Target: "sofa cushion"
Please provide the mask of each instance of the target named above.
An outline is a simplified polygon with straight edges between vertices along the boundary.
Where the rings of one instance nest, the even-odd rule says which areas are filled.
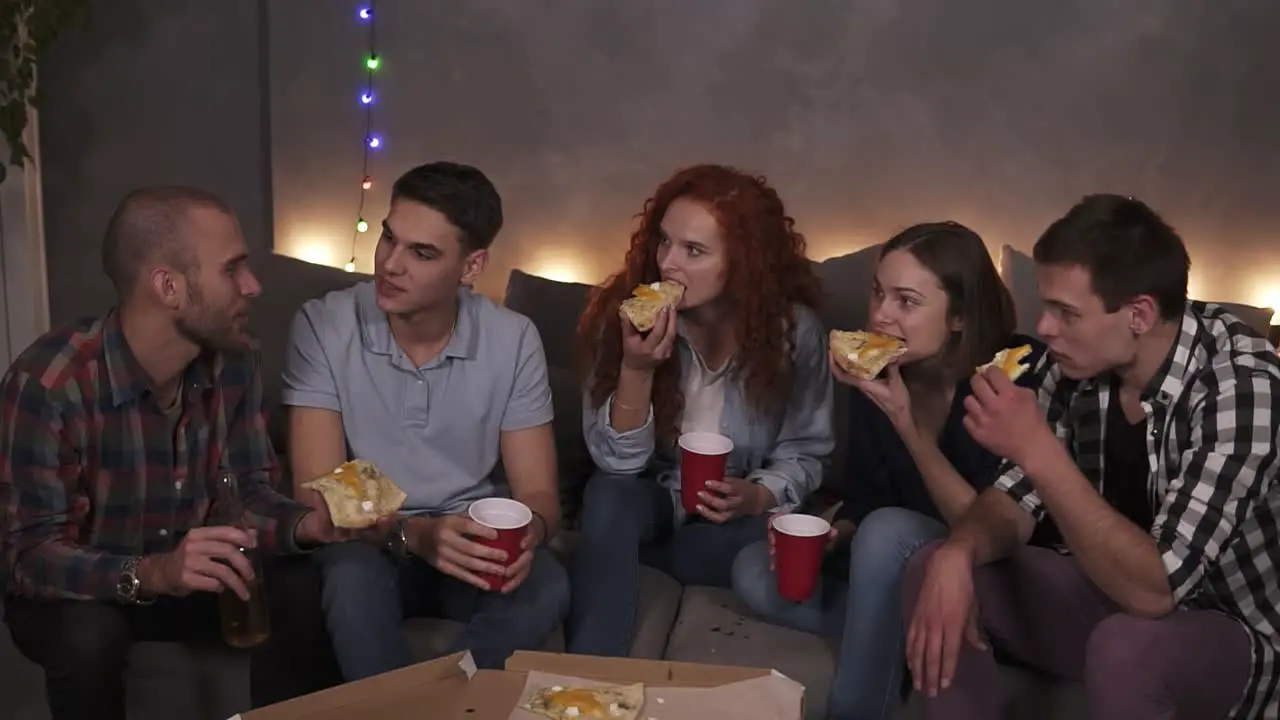
[[[587,450],[582,429],[582,396],[574,354],[577,321],[584,310],[592,286],[579,283],[559,282],[517,270],[511,271],[504,301],[505,306],[530,318],[539,332],[546,355],[555,417],[553,425],[559,464],[560,492],[565,524],[570,527],[575,527],[586,482],[595,468]]]
[[[1276,311],[1271,308],[1259,307],[1237,303],[1219,302],[1218,304],[1255,330],[1264,337],[1268,337],[1271,330],[1271,321]]]
[[[574,355],[577,322],[585,309],[592,286],[580,283],[561,282],[534,275],[515,269],[510,272],[504,302],[505,306],[530,318],[539,331],[545,349],[548,366],[573,370],[576,365]]]
[[[815,265],[815,272],[823,286],[825,294],[820,316],[826,329],[857,329],[865,327],[868,319],[870,287],[882,245],[874,245],[852,253],[829,259]],[[835,449],[824,474],[824,487],[838,494],[847,482],[852,469],[849,465],[848,428],[848,415],[849,393],[856,391],[836,382],[833,400],[833,426],[835,437]]]
[[[640,576],[640,595],[637,610],[636,628],[630,657],[645,659],[662,659],[667,648],[668,637],[681,606],[683,587],[674,579],[661,571],[642,565]],[[577,532],[569,531],[559,533],[550,546],[567,568],[571,568],[571,556],[580,538]]]
[[[668,642],[666,658],[673,661],[742,666],[774,669],[805,687],[806,718],[825,718],[827,697],[833,672],[836,649],[833,643],[817,636],[755,620],[730,590],[696,586],[685,589],[679,615]]]
[[[577,527],[585,486],[595,468],[585,442],[582,426],[582,403],[580,386],[577,374],[570,369],[551,367],[548,371],[555,417],[553,423],[559,473],[561,503],[565,527]]]
[[[871,286],[882,245],[878,244],[848,254],[828,259],[815,265],[814,270],[822,284],[824,297],[821,315],[824,325],[829,329],[857,329],[865,327],[868,317]]]
[[[285,414],[279,406],[282,376],[293,318],[304,302],[369,279],[370,276],[310,263],[281,255],[271,255],[257,268],[263,287],[262,294],[253,305],[250,329],[260,342],[264,391],[264,405],[269,411],[269,432],[277,453],[287,459],[287,428]]]
[[[1000,276],[1010,291],[1015,305],[1017,317],[1016,332],[1035,337],[1037,324],[1042,311],[1043,305],[1038,292],[1038,283],[1035,264],[1032,258],[1006,244],[1000,247],[998,267]]]

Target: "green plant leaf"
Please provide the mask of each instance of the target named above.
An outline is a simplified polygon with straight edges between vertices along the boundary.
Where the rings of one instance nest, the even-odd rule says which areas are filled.
[[[22,166],[31,156],[22,136],[27,126],[29,107],[38,107],[39,99],[36,84],[37,61],[65,30],[81,25],[89,19],[92,0],[0,0],[0,118],[0,133],[10,150],[9,165]],[[0,183],[5,179],[5,172],[0,174]]]

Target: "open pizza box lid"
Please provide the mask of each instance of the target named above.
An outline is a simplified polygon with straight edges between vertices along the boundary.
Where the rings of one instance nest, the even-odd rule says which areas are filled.
[[[554,684],[574,685],[643,683],[646,687],[646,704],[639,717],[645,720],[715,720],[719,718],[742,720],[801,720],[804,716],[803,687],[775,671],[751,668],[519,651],[508,659],[505,671],[477,670],[467,652],[423,663],[244,714],[240,720],[291,720],[295,718],[457,718],[461,720],[547,720],[543,717],[517,708],[532,691]]]
[[[347,720],[366,717],[387,718],[430,717],[451,718],[464,716],[453,710],[466,695],[470,680],[478,671],[469,652],[461,652],[272,705],[235,716],[230,720],[293,720],[299,718],[314,720]]]

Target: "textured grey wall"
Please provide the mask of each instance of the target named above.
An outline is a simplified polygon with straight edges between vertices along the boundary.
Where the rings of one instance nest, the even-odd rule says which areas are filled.
[[[465,3],[380,0],[379,42],[384,55],[379,124],[387,142],[373,169],[385,181],[421,160],[445,157],[473,162],[490,173],[506,199],[510,223],[495,248],[495,265],[483,289],[498,293],[510,265],[542,269],[562,256],[581,256],[581,272],[593,281],[616,264],[633,216],[653,187],[677,165],[720,160],[764,172],[777,184],[820,258],[873,242],[914,221],[951,217],[976,226],[993,247],[1005,242],[1027,250],[1040,230],[1085,192],[1103,190],[1138,194],[1169,215],[1193,245],[1197,290],[1227,299],[1258,300],[1261,282],[1280,286],[1274,228],[1279,224],[1280,134],[1274,131],[1280,100],[1280,69],[1274,39],[1280,30],[1280,3],[1245,0],[858,0],[649,0],[641,2],[469,0]],[[276,249],[342,264],[349,253],[362,135],[357,97],[364,38],[350,0],[272,0],[269,5]],[[386,200],[384,181],[373,197],[375,227]],[[359,254],[368,267],[372,232]]]
[[[123,195],[138,185],[160,183],[192,184],[221,193],[237,208],[252,250],[262,253],[271,250],[270,188],[264,94],[265,69],[260,0],[97,0],[90,24],[82,31],[68,34],[41,63],[40,78],[45,95],[40,121],[51,322],[57,324],[79,316],[100,314],[115,298],[100,268],[100,242],[108,217]]]

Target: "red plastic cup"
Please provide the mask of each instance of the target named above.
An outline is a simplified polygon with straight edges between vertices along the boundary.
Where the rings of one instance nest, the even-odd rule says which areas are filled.
[[[680,475],[682,504],[686,512],[691,514],[696,513],[697,506],[703,501],[697,495],[705,490],[707,481],[719,481],[724,480],[728,455],[733,450],[733,442],[727,437],[716,433],[702,432],[693,432],[680,435],[679,444],[681,451],[681,466]]]
[[[774,534],[775,554],[774,561],[778,592],[784,598],[793,602],[804,602],[812,597],[816,588],[831,527],[827,521],[819,517],[805,514],[786,514],[774,517],[771,526]]]
[[[470,518],[476,522],[497,532],[497,537],[493,539],[479,537],[473,538],[479,544],[505,551],[507,555],[507,561],[500,564],[507,568],[518,559],[521,553],[521,544],[528,531],[532,518],[532,512],[525,504],[506,498],[486,498],[471,503],[468,511]],[[506,576],[480,572],[480,577],[487,582],[490,590],[495,591],[500,590],[507,581]]]

